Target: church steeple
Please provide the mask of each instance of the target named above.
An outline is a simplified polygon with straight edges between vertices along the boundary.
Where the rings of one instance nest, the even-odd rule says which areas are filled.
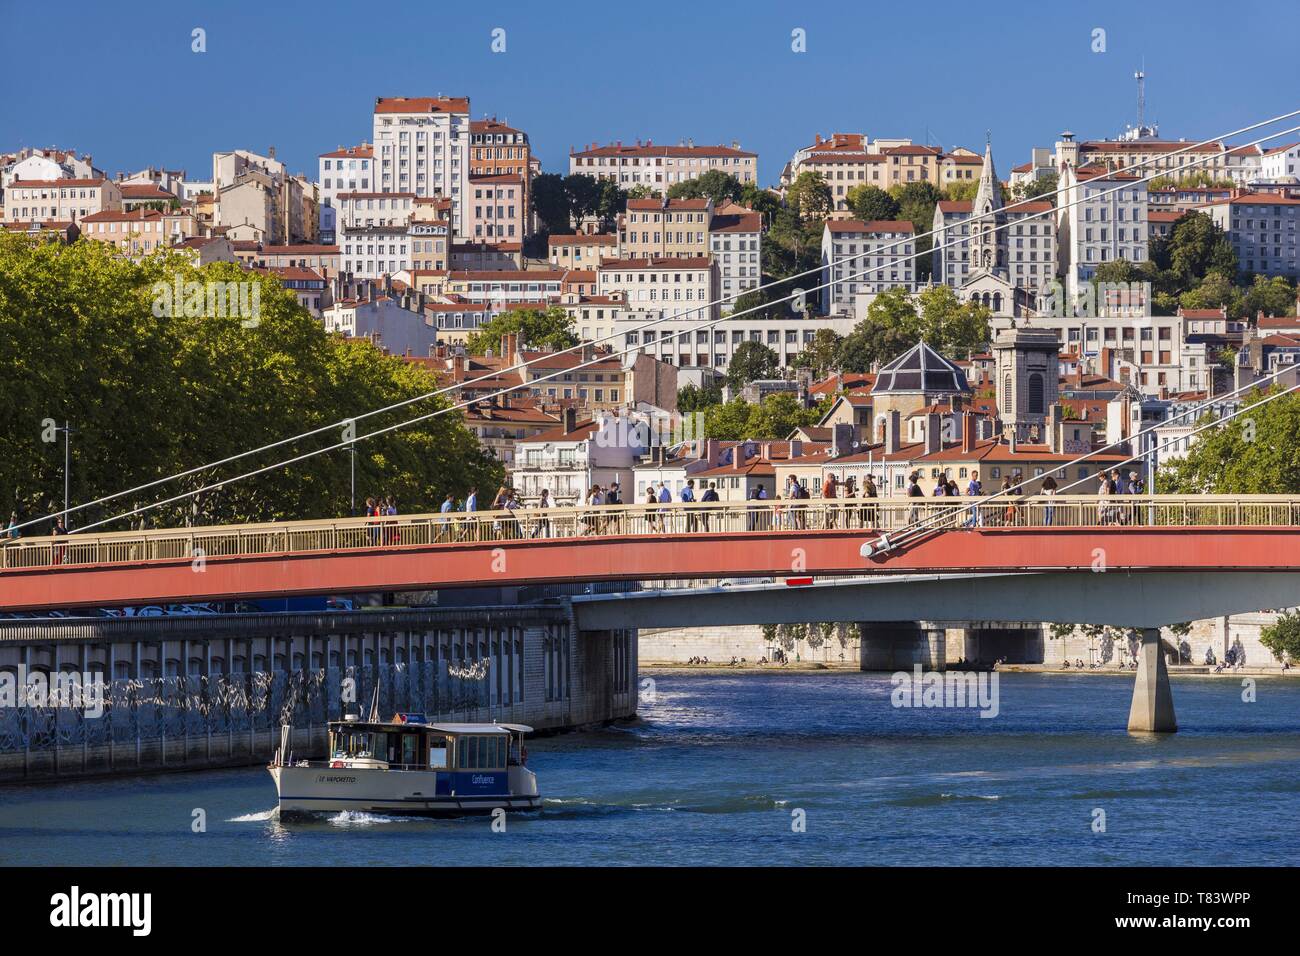
[[[994,167],[991,148],[991,142],[987,142],[981,174],[976,195],[972,204],[971,245],[973,272],[998,272],[1004,265],[1002,253],[1002,234],[996,230],[1003,218],[999,214],[1002,207],[1001,191]]]

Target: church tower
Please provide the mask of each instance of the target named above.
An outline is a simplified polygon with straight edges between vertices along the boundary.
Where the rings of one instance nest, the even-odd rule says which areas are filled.
[[[1051,407],[1059,402],[1059,342],[1054,332],[1043,329],[1012,328],[999,332],[992,346],[995,363],[997,409],[1003,433],[1008,439],[1013,433],[1019,442],[1043,442],[1047,440],[1046,427]]]
[[[990,141],[986,147],[977,193],[972,204],[971,227],[971,273],[975,275],[986,273],[1005,276],[1007,269],[1003,251],[1005,239],[1003,233],[997,229],[1003,223],[1001,192],[994,167]]]

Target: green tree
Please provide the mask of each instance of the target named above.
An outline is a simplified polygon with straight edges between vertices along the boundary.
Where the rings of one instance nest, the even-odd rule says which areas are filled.
[[[855,217],[864,221],[894,221],[899,213],[899,203],[887,192],[874,185],[864,184],[851,188],[846,195],[846,200]]]
[[[274,277],[221,262],[198,268],[185,255],[165,251],[138,262],[120,257],[106,244],[86,240],[69,246],[0,235],[0,346],[11,373],[0,382],[0,413],[10,425],[0,436],[0,490],[25,519],[51,512],[62,497],[63,458],[60,447],[41,440],[43,418],[73,423],[71,495],[74,502],[97,498],[436,390],[432,371],[384,354],[369,343],[329,334]],[[358,490],[397,495],[404,511],[433,507],[447,491],[463,494],[468,483],[500,479],[502,467],[484,454],[458,414],[447,413],[357,444]],[[340,448],[150,511],[146,521],[162,525],[304,518],[345,513],[349,494],[349,454]],[[74,515],[75,528],[287,458],[339,442],[342,426],[271,452],[166,483],[134,500],[124,498]],[[164,294],[177,280],[203,291],[208,283],[250,283],[257,291],[257,316],[183,297],[179,305]],[[359,435],[445,407],[443,400],[433,398],[357,423]]]
[[[1244,300],[1244,313],[1250,316],[1254,316],[1262,312],[1265,316],[1286,316],[1291,315],[1296,306],[1297,289],[1294,283],[1286,277],[1278,276],[1269,277],[1256,275],[1250,288],[1246,293]]]
[[[1059,187],[1059,176],[1055,171],[1044,176],[1022,181],[1012,188],[1012,200],[1016,202],[1027,201],[1040,198],[1045,198],[1055,203],[1055,194]]]
[[[794,367],[811,370],[816,378],[820,379],[838,367],[840,348],[844,338],[826,327],[816,331],[811,342],[804,345],[793,361]]]
[[[711,406],[721,404],[722,400],[722,389],[716,380],[708,383],[702,388],[690,382],[678,390],[677,407],[678,411],[685,414],[703,410]]]
[[[945,199],[952,201],[973,201],[978,192],[979,182],[972,180],[960,180],[947,184],[943,190]]]
[[[1290,393],[1243,414],[1217,427],[1201,432],[1184,457],[1175,459],[1157,473],[1157,486],[1160,493],[1201,494],[1295,494],[1300,492],[1300,395]],[[1264,396],[1261,391],[1248,393],[1244,400],[1251,404]]]
[[[819,174],[810,171],[800,172],[787,191],[787,203],[801,220],[824,220],[832,208],[832,194],[829,186]]]
[[[990,328],[991,310],[971,302],[962,302],[948,285],[926,287],[918,296],[920,311],[916,339],[924,338],[933,348],[950,357],[967,356],[986,347],[990,340]]]
[[[1227,274],[1217,272],[1212,272],[1193,288],[1183,293],[1179,298],[1180,303],[1184,309],[1211,309],[1226,308],[1228,317],[1239,317],[1246,313],[1246,296]]]
[[[912,222],[917,234],[915,251],[917,255],[915,262],[918,278],[927,279],[931,273],[931,258],[932,238],[926,234],[932,229],[935,208],[942,195],[935,185],[927,181],[916,181],[891,187],[889,192],[899,204],[899,219]]]
[[[704,432],[708,437],[723,440],[741,440],[748,437],[748,424],[751,406],[740,397],[735,397],[730,402],[710,406],[705,409],[705,421]]]
[[[769,225],[778,211],[782,208],[781,201],[778,195],[769,190],[763,189],[751,183],[745,183],[742,187],[739,204],[758,213],[763,217],[765,225]]]
[[[530,200],[532,208],[541,223],[543,230],[550,234],[569,234],[573,232],[570,222],[570,212],[569,199],[565,189],[564,178],[556,174],[544,173],[532,178],[530,185]]]
[[[1276,622],[1263,628],[1260,634],[1260,643],[1271,651],[1278,660],[1289,659],[1294,662],[1300,659],[1300,616],[1293,612],[1287,612],[1279,617]]]
[[[626,210],[627,200],[631,197],[629,192],[623,190],[617,183],[610,179],[601,179],[599,183],[595,212],[600,219],[603,227],[607,230],[612,229],[617,220],[618,216]]]
[[[712,199],[716,206],[728,200],[737,202],[741,199],[743,191],[742,185],[736,177],[720,170],[709,170],[697,178],[676,183],[669,187],[667,193],[668,199],[696,199],[705,198]]]
[[[759,440],[783,440],[796,428],[815,424],[820,417],[818,410],[805,408],[794,394],[789,392],[780,392],[766,395],[758,406],[752,406],[747,425],[747,433],[744,437]]]
[[[517,334],[520,347],[558,351],[573,347],[579,343],[570,316],[560,306],[552,306],[544,310],[527,308],[510,310],[497,315],[467,338],[466,348],[471,354],[484,355],[489,349],[499,351],[502,335]]]
[[[590,175],[578,173],[572,173],[564,177],[563,186],[568,205],[569,215],[574,219],[580,221],[584,218],[597,215],[602,199],[602,188],[601,181]]]
[[[728,366],[727,381],[733,390],[738,390],[754,380],[774,378],[779,368],[779,357],[775,351],[759,342],[747,341],[740,344],[735,350]]]

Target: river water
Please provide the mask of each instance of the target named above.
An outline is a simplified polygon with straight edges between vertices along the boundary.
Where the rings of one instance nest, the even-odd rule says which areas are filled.
[[[341,814],[281,825],[274,817],[275,790],[265,769],[226,770],[0,789],[0,864],[117,865],[800,864],[964,865],[968,864],[1293,865],[1300,861],[1300,840],[1292,824],[1300,810],[1300,680],[1260,679],[1249,704],[1237,679],[1185,678],[1172,682],[1180,732],[1166,737],[1130,736],[1125,730],[1133,677],[1001,674],[998,716],[981,719],[977,710],[893,708],[888,675],[771,673],[759,675],[652,674],[653,692],[636,723],[533,740],[529,763],[547,800],[542,811],[509,816],[505,833],[494,833],[487,819],[420,820]],[[204,811],[207,832],[192,832],[196,809]]]

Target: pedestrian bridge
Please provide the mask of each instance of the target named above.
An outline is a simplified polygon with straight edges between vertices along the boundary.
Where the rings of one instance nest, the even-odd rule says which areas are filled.
[[[640,505],[420,515],[151,530],[17,539],[0,548],[0,607],[6,611],[169,603],[209,600],[571,582],[954,572],[977,574],[1027,571],[1255,571],[1300,570],[1300,496],[1155,496],[1122,497],[1066,496],[1005,499],[848,499]],[[896,548],[867,559],[860,554],[863,543],[916,526],[917,521],[931,524]]]

